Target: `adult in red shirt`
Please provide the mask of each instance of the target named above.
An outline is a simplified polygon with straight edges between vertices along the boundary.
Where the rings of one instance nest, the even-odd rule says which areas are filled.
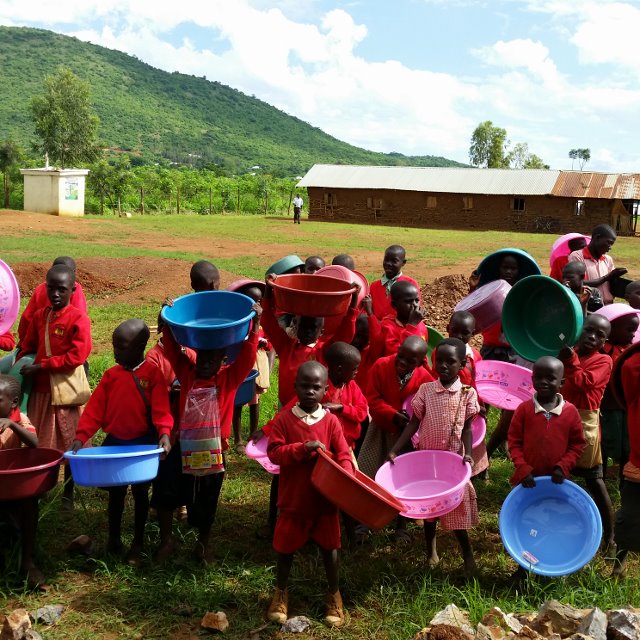
[[[391,289],[394,284],[399,281],[406,281],[416,286],[420,296],[420,289],[417,282],[413,279],[403,274],[402,269],[406,262],[406,253],[404,248],[399,245],[391,245],[385,251],[383,262],[383,268],[384,274],[380,279],[373,282],[370,286],[370,293],[372,300],[374,314],[378,320],[382,320],[386,315],[395,315],[395,311],[391,304]]]
[[[563,388],[563,397],[577,408],[581,417],[586,445],[580,458],[576,463],[573,473],[585,479],[586,487],[597,506],[601,516],[603,527],[603,539],[606,548],[613,543],[613,507],[603,477],[599,415],[601,402],[612,371],[612,361],[610,356],[600,353],[610,333],[611,325],[604,316],[592,314],[585,320],[582,332],[574,348],[567,346],[562,349],[558,356],[565,366],[565,382]]]
[[[46,281],[38,285],[34,290],[22,314],[19,322],[17,331],[19,344],[23,342],[26,336],[29,326],[38,310],[49,306],[49,300],[47,294]],[[80,283],[76,281],[74,290],[71,295],[70,304],[86,314],[88,313],[88,307],[85,295],[82,287]],[[70,268],[73,272],[75,277],[77,267],[74,259],[67,256],[59,256],[53,260],[52,266],[60,265],[64,265]],[[20,344],[22,352],[26,352],[25,351]]]

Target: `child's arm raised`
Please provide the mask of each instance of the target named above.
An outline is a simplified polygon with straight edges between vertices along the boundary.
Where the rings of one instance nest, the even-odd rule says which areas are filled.
[[[573,348],[566,346],[560,350],[558,357],[563,363],[565,367],[565,377],[570,378],[576,386],[586,389],[603,386],[608,382],[612,368],[612,362],[610,358],[604,357],[589,363],[588,367],[584,366]]]
[[[261,319],[264,332],[278,356],[285,351],[295,339],[290,337],[286,332],[279,324],[275,315],[275,305],[273,300],[271,283],[275,278],[270,275],[266,280],[266,286],[265,295],[262,300],[262,305],[263,311]]]
[[[20,440],[23,443],[29,447],[34,448],[38,447],[38,439],[35,430],[32,431],[21,424],[13,421],[8,418],[0,418],[0,437],[7,430],[12,431]]]
[[[262,306],[258,303],[254,303],[252,308],[256,313],[252,323],[252,328],[247,339],[244,342],[236,360],[228,368],[228,374],[231,387],[238,388],[249,374],[255,363],[259,337],[260,321],[262,313]]]

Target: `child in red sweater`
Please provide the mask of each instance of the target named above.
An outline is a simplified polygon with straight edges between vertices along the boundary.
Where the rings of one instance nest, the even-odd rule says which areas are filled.
[[[191,287],[194,292],[199,292],[219,289],[220,281],[220,276],[218,268],[210,262],[205,260],[200,260],[193,264],[190,271],[190,277]]]
[[[0,335],[0,351],[7,351],[7,352],[15,350],[16,343],[15,338],[11,331],[8,331]]]
[[[20,383],[14,377],[2,374],[0,378],[0,450],[19,448],[24,445],[34,448],[38,446],[37,432],[26,416],[19,411],[21,391]],[[20,570],[26,580],[28,588],[33,589],[39,588],[45,584],[45,577],[35,563],[33,558],[35,550],[38,520],[38,497],[33,497],[0,504],[0,517],[4,511],[9,513],[19,526],[21,539],[21,559]],[[0,552],[0,560],[3,560],[2,552]]]
[[[612,369],[612,361],[610,356],[600,353],[610,333],[611,325],[604,316],[593,314],[586,318],[582,332],[574,348],[567,346],[562,348],[558,356],[565,366],[565,382],[563,388],[563,397],[578,409],[581,417],[586,446],[572,473],[584,478],[587,489],[596,503],[602,520],[604,546],[606,551],[613,543],[613,511],[610,498],[603,478],[599,417],[600,406]]]
[[[337,508],[312,487],[311,478],[318,449],[329,451],[340,466],[352,473],[353,469],[350,450],[337,417],[322,408],[321,401],[327,391],[327,371],[319,362],[310,361],[302,364],[296,373],[295,390],[298,401],[294,408],[281,410],[271,421],[270,439],[267,451],[270,460],[280,466],[280,484],[278,502],[280,512],[275,531],[273,545],[278,554],[277,569],[277,586],[268,611],[269,620],[279,623],[286,622],[288,610],[288,580],[294,554],[310,540],[315,541],[320,548],[327,576],[328,589],[324,622],[329,626],[338,627],[344,623],[342,600],[339,590],[338,553],[340,546],[340,528]]]
[[[49,372],[69,373],[86,362],[92,348],[90,320],[86,313],[71,305],[70,301],[75,289],[75,272],[68,266],[59,264],[49,270],[46,277],[49,306],[36,310],[20,348],[23,353],[36,353],[33,364],[23,366],[20,373],[24,376],[33,376],[33,385],[28,407],[29,418],[37,426],[39,446],[55,448],[64,451],[68,450],[73,440],[83,406],[52,405],[51,400],[51,380]],[[69,510],[73,508],[73,483],[69,466],[65,464],[64,471],[65,485],[63,495],[63,507]]]
[[[319,256],[309,256],[305,261],[303,269],[303,274],[314,274],[319,270],[325,267],[325,262],[323,258]]]
[[[112,340],[116,365],[105,372],[90,399],[80,419],[71,450],[76,454],[100,429],[107,434],[102,446],[122,446],[157,443],[168,453],[171,447],[169,437],[173,425],[166,385],[161,372],[155,365],[145,360],[144,352],[151,333],[143,320],[133,319],[121,323],[113,333]],[[145,527],[148,514],[150,481],[131,485],[131,490],[134,500],[134,535],[127,557],[127,563],[138,567],[142,560]],[[110,553],[118,553],[122,551],[121,528],[127,490],[126,486],[109,487],[108,522],[109,528],[107,548]]]

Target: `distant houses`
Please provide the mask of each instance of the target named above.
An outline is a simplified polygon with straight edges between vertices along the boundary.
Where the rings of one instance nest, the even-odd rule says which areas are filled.
[[[637,227],[638,205],[640,201],[640,174],[612,174],[575,171],[421,167],[393,167],[330,165],[313,165],[297,186],[307,188],[309,216],[312,220],[421,227],[562,233],[574,231],[588,233],[597,224],[608,222],[622,235],[635,234]]]

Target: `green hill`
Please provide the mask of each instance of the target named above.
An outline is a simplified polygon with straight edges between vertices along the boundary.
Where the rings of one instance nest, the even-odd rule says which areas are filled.
[[[49,31],[26,28],[0,27],[0,142],[10,136],[26,148],[34,136],[29,111],[30,98],[41,92],[44,77],[63,64],[91,85],[91,97],[101,122],[99,136],[109,148],[125,151],[142,162],[163,160],[200,166],[218,164],[227,172],[241,172],[256,164],[270,171],[293,175],[304,172],[314,163],[440,166],[460,166],[456,162],[433,156],[408,157],[398,153],[382,154],[361,149],[335,139],[320,130],[265,103],[222,84],[197,77],[158,70],[134,57]]]

